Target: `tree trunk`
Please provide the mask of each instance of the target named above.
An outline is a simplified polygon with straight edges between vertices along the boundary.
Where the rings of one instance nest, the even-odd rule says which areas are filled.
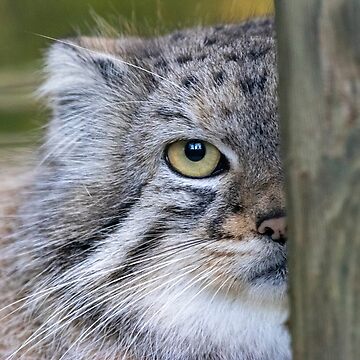
[[[294,360],[360,360],[360,0],[276,0],[280,80],[279,93],[283,141],[283,155],[287,176],[287,185],[289,228],[290,305],[291,310],[290,323],[292,337]]]

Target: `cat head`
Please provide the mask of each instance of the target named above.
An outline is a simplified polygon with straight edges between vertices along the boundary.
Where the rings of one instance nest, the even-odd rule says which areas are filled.
[[[113,326],[115,318],[120,323],[124,313],[138,313],[145,308],[150,309],[165,293],[175,298],[189,289],[209,294],[209,298],[249,299],[260,304],[283,304],[286,288],[286,253],[284,215],[283,173],[280,157],[275,42],[272,21],[264,19],[244,24],[182,31],[163,37],[151,39],[126,38],[122,39],[82,38],[56,43],[49,52],[47,60],[48,79],[41,91],[49,98],[53,111],[41,164],[32,195],[22,210],[28,235],[27,245],[34,255],[32,266],[45,274],[40,276],[38,286],[56,285],[58,305],[63,303],[67,311],[95,319],[104,316],[102,324],[111,318],[101,330]]]

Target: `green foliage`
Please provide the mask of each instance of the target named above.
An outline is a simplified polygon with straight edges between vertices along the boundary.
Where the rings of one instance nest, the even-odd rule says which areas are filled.
[[[39,68],[38,61],[42,56],[43,51],[52,42],[40,35],[56,38],[70,37],[79,33],[84,34],[94,34],[94,28],[104,28],[102,19],[121,32],[149,35],[166,32],[176,28],[198,24],[209,24],[225,22],[235,22],[256,15],[261,15],[271,12],[273,8],[272,0],[139,0],[0,0],[0,22],[1,26],[0,39],[0,134],[5,131],[22,131],[32,127],[33,122],[29,120],[36,112],[36,105],[29,100],[31,93],[38,83],[36,72]],[[25,66],[27,70],[26,75],[23,70]]]

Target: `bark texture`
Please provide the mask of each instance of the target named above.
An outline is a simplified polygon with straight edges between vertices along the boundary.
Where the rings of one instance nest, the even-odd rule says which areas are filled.
[[[306,0],[298,1],[276,0],[279,50],[280,87],[279,91],[283,138],[283,152],[287,175],[287,187],[290,237],[289,244],[291,317],[290,324],[293,340],[294,360],[351,360],[360,359],[360,0]]]

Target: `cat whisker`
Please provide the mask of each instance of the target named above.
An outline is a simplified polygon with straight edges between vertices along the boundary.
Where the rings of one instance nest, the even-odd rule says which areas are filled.
[[[204,286],[194,295],[189,299],[182,306],[177,312],[172,319],[172,322],[175,323],[177,319],[177,317],[181,315],[183,310],[187,308],[195,299],[209,287],[214,283],[220,279],[223,275],[220,271],[220,274],[214,278]],[[215,268],[215,273],[218,272],[224,268],[226,266],[223,266],[216,269]],[[209,277],[205,277],[206,280]]]
[[[122,308],[120,307],[124,304],[128,303],[128,299],[126,298],[111,308],[105,313],[84,333],[82,337],[78,338],[71,346],[68,350],[59,360],[62,360],[71,348],[72,348],[78,343],[84,340],[104,325],[102,322],[102,318],[106,318],[109,313],[113,311],[113,308],[121,308],[122,311],[124,311],[130,306],[129,304]],[[185,272],[185,274],[181,273],[181,274],[175,277],[171,277],[171,279],[167,281],[154,289],[153,289],[146,293],[142,296],[136,298],[136,301],[131,303],[131,306],[134,306],[136,302],[138,302],[150,294],[157,291],[168,284],[171,283],[179,277],[181,281],[184,276],[196,270],[197,266],[192,265],[184,267],[183,266],[183,270],[191,269]],[[132,294],[132,296],[136,295],[142,291],[141,288],[139,291]],[[171,272],[165,275],[166,277],[173,274]],[[159,278],[155,279],[158,280]]]
[[[21,347],[17,349],[15,353],[11,354],[6,360],[10,360],[20,351],[39,337],[45,333],[50,329],[46,329],[46,327],[50,321],[60,314],[58,313],[47,319],[47,321],[43,323],[31,337],[23,343]],[[123,288],[134,282],[139,280],[140,278],[148,276],[150,273],[158,271],[161,267],[165,267],[169,265],[167,262],[165,265],[161,266],[158,264],[154,265],[155,269],[150,272],[146,272],[144,275],[122,285]],[[130,291],[133,289],[131,288],[123,291],[117,294],[118,297],[121,293],[125,293],[126,291]],[[68,307],[63,307],[62,312],[66,312]],[[64,319],[71,317],[71,313],[66,315]],[[57,326],[58,324],[56,323],[52,325],[51,324],[50,328]],[[137,287],[140,287],[144,285],[144,283],[140,283]],[[109,293],[101,297],[105,298],[109,296]],[[175,262],[182,260],[176,257]],[[94,304],[90,303],[91,304],[87,304],[86,308]],[[118,288],[111,292],[118,292]],[[111,284],[111,282],[104,285],[107,286]],[[117,279],[112,282],[120,281]],[[98,303],[99,298],[95,299]],[[59,327],[61,328],[67,325],[65,325]],[[99,287],[94,290],[99,290]],[[158,279],[152,280],[157,281]],[[144,271],[144,269],[141,270]],[[70,304],[71,306],[71,301]],[[42,341],[45,339],[41,340]],[[28,351],[31,349],[27,350]]]
[[[225,265],[219,267],[217,266],[219,262],[216,262],[210,269],[213,271],[209,271],[204,277],[195,282],[198,283],[203,280],[209,279],[210,277],[211,276],[219,272],[220,272],[220,275],[219,275],[213,279],[210,283],[208,283],[209,286],[216,281],[222,276],[221,272],[225,267]],[[172,324],[176,324],[176,319],[181,313],[181,311],[188,307],[188,305],[192,303],[198,295],[199,293],[196,294],[196,295],[192,297],[189,301],[178,310],[176,315],[173,317],[171,322],[168,326],[168,328],[172,328]],[[186,290],[182,289],[183,290],[179,293],[178,293],[177,297],[181,296]],[[192,285],[193,287],[193,283],[190,283],[187,287],[188,290]],[[175,300],[174,298],[173,301]]]
[[[71,318],[71,313],[66,315],[61,319],[62,323],[65,319],[66,322],[62,324],[55,323],[48,328],[45,327],[51,320],[55,318],[58,314],[53,315],[50,320],[49,318],[42,326],[40,326],[37,330],[32,337],[25,341],[25,343],[16,351],[18,352],[22,350],[26,346],[44,334],[52,328],[54,328],[58,331],[69,324],[74,321],[74,318]],[[52,335],[53,331],[44,336],[40,341],[33,345],[34,346],[38,345],[39,342],[43,342],[47,338]],[[5,360],[9,360],[13,358],[13,357],[17,353],[13,353],[10,357]],[[90,303],[84,308],[87,310],[92,303]],[[133,288],[127,289],[122,292],[131,291],[132,289]],[[109,293],[104,296],[101,296],[105,298],[109,296]],[[163,278],[171,274],[162,275]],[[144,285],[143,283],[136,287],[140,287]],[[121,295],[121,292],[116,294],[117,296]],[[152,279],[152,281],[157,281],[158,279]],[[111,292],[117,291],[119,289],[116,289]],[[100,299],[96,299],[97,302]],[[27,350],[29,352],[31,348]],[[40,330],[40,333],[37,332]],[[155,270],[158,271],[158,269]]]
[[[224,281],[219,285],[217,289],[214,293],[209,302],[209,307],[212,304],[216,297],[224,286],[233,279],[228,275]]]
[[[147,326],[151,323],[154,318],[159,316],[161,312],[164,312],[165,308],[171,304],[190,288],[190,287],[207,278],[217,271],[216,267],[217,263],[211,267],[202,271],[191,278],[187,285],[182,288],[182,290],[173,297],[164,305],[150,317],[148,321],[144,323],[142,327],[138,330],[136,330],[138,326],[145,317],[149,311],[150,307],[146,310],[135,325],[132,332],[128,338],[133,338],[130,344],[128,345],[127,349],[124,354],[123,358],[126,359],[128,352],[131,347],[136,341],[138,337]],[[137,331],[137,334],[133,339],[134,332]],[[178,281],[173,285],[177,285]],[[201,267],[200,264],[197,268]],[[162,299],[162,296],[158,297]],[[170,288],[174,286],[171,286]]]
[[[119,266],[115,268],[106,269],[106,271],[97,272],[96,274],[90,274],[86,277],[78,278],[68,281],[63,282],[56,286],[44,289],[37,292],[28,296],[22,298],[0,309],[0,313],[5,310],[14,305],[18,303],[26,300],[40,295],[44,296],[78,282],[83,282],[84,280],[91,279],[94,277],[98,278],[100,276],[106,275],[114,271],[119,270],[128,266],[133,266],[138,265],[144,262],[149,262],[153,260],[161,259],[165,256],[171,256],[170,251],[174,251],[178,250],[183,251],[187,250],[190,247],[196,245],[197,242],[193,242],[185,246],[177,246],[173,248],[168,248],[163,251],[163,253],[159,253],[151,257],[146,257],[145,259],[133,261],[128,264]],[[128,277],[135,275],[148,269],[146,268],[138,271],[127,276]],[[40,278],[42,274],[48,271],[48,269],[46,269],[36,276]],[[121,281],[127,277],[124,277],[113,281]],[[72,275],[72,270],[67,270],[71,277]],[[66,278],[66,273],[61,277]],[[37,301],[38,299],[37,297],[32,301]],[[56,280],[59,282],[59,279]]]

